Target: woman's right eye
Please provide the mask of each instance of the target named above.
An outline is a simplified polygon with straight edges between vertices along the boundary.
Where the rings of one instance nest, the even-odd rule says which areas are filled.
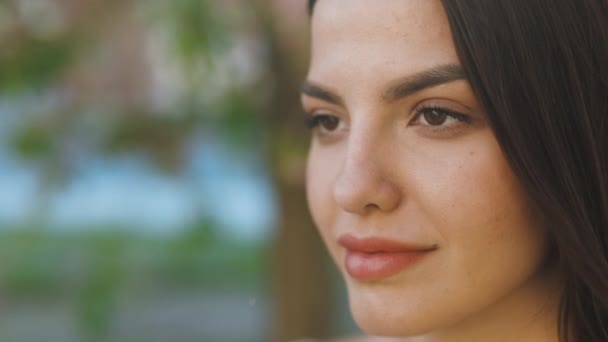
[[[340,118],[332,115],[324,114],[318,114],[307,118],[306,123],[307,127],[312,130],[316,130],[322,134],[327,134],[331,133],[335,131],[339,128],[341,122]]]

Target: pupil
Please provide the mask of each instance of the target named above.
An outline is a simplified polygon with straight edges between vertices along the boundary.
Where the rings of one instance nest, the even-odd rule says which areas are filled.
[[[326,116],[327,117],[323,117],[321,123],[323,127],[324,128],[329,131],[332,131],[336,129],[338,125],[338,119],[334,117]]]
[[[440,125],[444,123],[446,121],[447,117],[446,115],[436,110],[427,111],[424,115],[425,120],[431,125]]]

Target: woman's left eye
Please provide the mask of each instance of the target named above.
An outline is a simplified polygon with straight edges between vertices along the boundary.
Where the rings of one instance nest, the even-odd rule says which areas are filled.
[[[467,115],[444,108],[440,107],[423,107],[416,110],[416,114],[413,121],[412,125],[416,125],[429,126],[429,128],[438,128],[452,125],[460,122],[467,123],[471,123],[471,118]]]

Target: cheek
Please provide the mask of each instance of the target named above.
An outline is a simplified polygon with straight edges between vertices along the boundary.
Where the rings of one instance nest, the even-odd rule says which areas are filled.
[[[417,179],[421,190],[415,194],[429,225],[441,239],[443,253],[434,284],[445,284],[434,290],[445,292],[451,307],[460,307],[466,312],[471,312],[479,309],[523,284],[540,269],[545,253],[546,232],[535,218],[524,193],[497,145],[486,143],[468,151],[450,163],[447,155],[444,163],[427,169],[427,179],[437,179],[436,183]]]
[[[467,153],[467,157],[462,157],[452,163],[447,162],[439,168],[441,175],[432,178],[440,180],[429,185],[427,191],[420,191],[421,202],[432,220],[432,224],[445,240],[448,248],[453,244],[457,247],[464,246],[475,249],[482,248],[491,248],[520,239],[526,241],[535,241],[541,231],[534,219],[524,192],[511,170],[497,145],[487,144]]]
[[[509,166],[499,146],[490,130],[485,130],[462,142],[430,147],[422,153],[410,154],[410,160],[399,167],[404,176],[405,194],[414,208],[409,209],[424,218],[424,226],[434,230],[446,246],[465,244],[482,239],[489,243],[504,239],[534,237],[539,229],[530,229],[536,226],[526,195]]]
[[[340,161],[338,153],[326,149],[320,150],[316,148],[313,141],[308,157],[306,175],[306,190],[309,209],[314,222],[316,226],[320,231],[322,236],[327,243],[331,227],[333,227],[337,216],[338,210],[332,196],[333,185],[339,171]]]

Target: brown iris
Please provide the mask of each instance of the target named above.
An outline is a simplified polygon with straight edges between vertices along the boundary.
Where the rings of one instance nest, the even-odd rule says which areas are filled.
[[[319,122],[319,123],[323,128],[324,129],[328,131],[333,131],[337,128],[339,124],[339,120],[338,118],[333,116],[324,115],[318,118]]]
[[[447,115],[441,111],[436,109],[430,109],[426,111],[425,111],[423,115],[425,120],[431,125],[436,126],[438,126],[444,123],[447,119]]]

